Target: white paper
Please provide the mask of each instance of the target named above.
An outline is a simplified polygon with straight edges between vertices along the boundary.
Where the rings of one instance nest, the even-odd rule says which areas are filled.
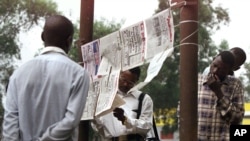
[[[142,65],[144,62],[144,56],[146,44],[145,30],[145,26],[143,21],[142,21],[128,27],[121,30],[120,32],[122,44],[122,70],[127,70],[134,67]]]
[[[85,44],[81,46],[82,55],[84,66],[84,68],[88,71],[91,76],[93,76],[97,75],[98,70],[100,63],[101,59],[100,55],[99,40],[94,40],[96,41],[93,41],[89,43]]]
[[[103,76],[102,75],[100,86],[100,92],[97,103],[96,111],[95,116],[97,116],[105,111],[106,111],[112,108],[112,105],[115,97],[118,90],[118,84],[119,80],[120,70],[113,70],[109,75]]]
[[[172,14],[170,9],[167,9],[145,20],[145,24],[147,33],[146,35],[147,43],[145,55],[145,59],[147,60],[151,60],[155,55],[161,52],[166,50],[168,48],[173,47],[174,31],[174,27]]]

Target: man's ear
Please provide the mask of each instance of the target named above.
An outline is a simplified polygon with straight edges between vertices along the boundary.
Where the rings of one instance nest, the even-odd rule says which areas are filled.
[[[42,41],[44,41],[44,32],[42,32],[41,37]]]
[[[71,47],[73,39],[72,36],[69,36],[65,42],[64,40],[64,48],[63,46],[64,49],[63,50],[67,53],[68,53]]]
[[[71,36],[70,35],[67,39],[67,47],[69,47],[70,48],[72,44],[73,40],[73,37]]]

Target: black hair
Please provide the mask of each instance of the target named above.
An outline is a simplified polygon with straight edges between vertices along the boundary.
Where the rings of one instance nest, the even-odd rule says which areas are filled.
[[[220,52],[218,56],[221,56],[221,58],[223,62],[224,63],[228,65],[232,68],[233,68],[235,62],[234,57],[234,55],[229,51],[224,51]]]
[[[137,75],[137,76],[139,80],[140,74],[141,72],[140,67],[136,67],[128,70],[133,74]]]
[[[52,15],[54,16],[47,17],[45,23],[43,31],[42,38],[45,43],[45,46],[57,46],[62,48],[63,47],[68,46],[67,43],[66,43],[69,38],[73,36],[74,30],[72,22],[67,18],[65,16],[59,15]]]
[[[236,56],[235,57],[240,60],[240,64],[238,65],[242,65],[246,60],[246,54],[244,50],[242,48],[238,47],[234,47],[229,50],[234,53]]]

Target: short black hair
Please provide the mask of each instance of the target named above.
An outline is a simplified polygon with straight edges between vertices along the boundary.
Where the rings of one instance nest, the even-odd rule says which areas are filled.
[[[141,72],[140,67],[136,67],[128,70],[133,74],[137,75],[139,81],[140,74]]]
[[[233,68],[235,61],[234,55],[229,51],[223,51],[221,52],[220,52],[218,56],[221,56],[221,58],[223,62],[224,63],[228,65],[232,68]]]
[[[236,59],[239,59],[240,63],[239,65],[245,64],[244,63],[246,60],[246,54],[244,50],[242,48],[238,47],[234,47],[230,49],[231,53],[232,51],[234,55],[235,53],[236,57],[235,55]]]

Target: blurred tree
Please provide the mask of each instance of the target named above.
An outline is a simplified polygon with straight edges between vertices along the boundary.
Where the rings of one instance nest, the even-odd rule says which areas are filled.
[[[42,18],[52,14],[58,13],[56,4],[50,0],[1,0],[0,3],[0,46],[0,89],[1,97],[5,92],[5,88],[8,81],[9,76],[11,75],[15,68],[15,61],[20,58],[20,49],[19,45],[18,36],[21,31],[26,31],[30,29],[34,25],[38,24],[39,20]],[[2,122],[2,118],[3,112],[2,105],[1,103],[0,110],[0,114],[1,118],[0,125]]]

